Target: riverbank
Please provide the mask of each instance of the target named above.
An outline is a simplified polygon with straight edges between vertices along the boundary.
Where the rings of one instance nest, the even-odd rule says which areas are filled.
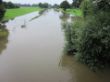
[[[37,11],[41,11],[43,9],[36,7],[20,7],[22,8],[11,9],[7,9],[6,13],[5,14],[4,20],[2,21],[4,21],[15,18],[15,17],[19,16],[32,12]]]
[[[81,9],[67,9],[65,12],[69,14],[71,14],[77,16],[82,16],[82,12]]]
[[[58,11],[62,11],[62,12],[76,16],[82,16],[83,14],[81,10],[82,9],[68,9],[65,11],[62,9],[57,9]]]

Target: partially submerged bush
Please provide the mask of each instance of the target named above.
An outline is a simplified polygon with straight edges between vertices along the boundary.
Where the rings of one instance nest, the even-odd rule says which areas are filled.
[[[59,17],[62,19],[62,28],[64,31],[66,39],[65,37],[66,40],[64,52],[65,50],[65,54],[66,53],[72,54],[74,52],[72,51],[76,51],[73,49],[75,49],[73,45],[74,45],[74,42],[72,40],[73,35],[72,32],[73,34],[72,29],[72,24],[68,22],[68,20],[70,17],[70,16],[64,13],[64,14]]]
[[[89,17],[91,18],[87,20],[81,35],[80,38],[81,36],[80,40],[79,53],[81,54],[80,59],[80,61],[88,65],[91,69],[96,68],[102,68],[106,66],[108,63],[110,66],[110,50],[109,52],[110,48],[110,22],[109,24],[110,18],[109,19],[110,13],[100,13],[100,15],[99,13],[97,17],[97,15],[93,17]]]
[[[8,31],[5,27],[0,25],[0,55],[7,46],[8,40],[9,31],[8,33]]]
[[[96,9],[104,11],[109,11],[110,7],[110,0],[91,0],[94,5]]]
[[[77,56],[81,62],[87,65],[93,70],[105,68],[105,67],[110,66],[110,35],[110,5],[110,1],[108,0],[84,0],[82,3],[83,14],[84,14],[83,21],[82,19],[75,22],[72,27],[71,40],[73,44],[70,47],[70,48],[74,46],[74,47],[77,51]],[[72,52],[74,52],[73,50]]]
[[[92,0],[94,1],[90,0],[84,0],[86,1],[82,4],[89,2],[87,3],[89,4],[83,5],[84,11],[85,13],[85,9],[87,12],[86,12],[87,14],[84,13],[85,20],[85,22],[83,26],[84,30],[82,30],[82,34],[80,36],[80,43],[77,44],[79,44],[78,51],[80,57],[79,58],[81,62],[88,65],[91,69],[96,70],[97,68],[101,69],[109,65],[110,65],[110,51],[109,53],[110,47],[110,17],[109,19],[110,14],[110,10],[107,9],[110,8],[110,3],[106,1],[109,1],[107,0]]]
[[[76,49],[74,45],[75,45],[75,42],[72,40],[74,40],[73,37],[75,37],[75,34],[73,30],[72,29],[72,24],[68,23],[66,24],[64,24],[63,27],[65,27],[64,30],[66,38],[66,44],[65,51],[70,54],[74,54],[72,53],[76,52]]]

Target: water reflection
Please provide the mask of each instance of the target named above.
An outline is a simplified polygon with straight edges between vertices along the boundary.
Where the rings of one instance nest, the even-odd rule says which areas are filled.
[[[80,63],[75,60],[75,57],[66,55],[62,55],[62,56],[60,64],[61,67],[68,69],[71,74],[72,78],[71,76],[71,81],[69,82],[109,82],[110,80],[110,71],[108,70],[101,72],[103,71],[99,72],[95,73],[96,72],[92,72],[89,68],[84,65]]]
[[[31,19],[30,21],[34,20],[38,18],[43,15],[47,10],[48,13],[48,10],[46,9],[44,9],[38,13],[40,14],[36,16]]]
[[[69,18],[70,20],[70,15],[65,13],[62,13],[60,17],[60,19],[64,22],[68,22]]]
[[[54,8],[54,11],[59,12],[60,12],[60,9]]]
[[[64,52],[64,56],[63,54],[61,58],[60,65],[61,67],[67,70],[69,70],[69,71],[71,75],[71,80],[68,82],[109,82],[110,80],[110,70],[94,72],[89,69],[86,65],[82,64],[76,60],[76,57],[72,55],[70,55],[71,53],[68,55],[68,54]],[[65,47],[64,51],[69,52],[71,52],[71,49],[73,52],[74,46],[72,46],[74,41],[71,39],[75,36],[72,36],[75,34],[72,34],[74,29],[73,29],[71,25],[72,25],[73,21],[71,20],[77,20],[81,18],[79,17],[72,17],[69,15],[64,13],[62,14],[61,14],[60,18],[61,20],[62,28],[64,32],[66,41],[65,46]]]
[[[5,27],[5,25],[0,25],[0,55],[3,51],[4,50],[5,50],[7,46],[8,40],[8,31]]]
[[[73,54],[73,50],[75,53],[76,51],[73,45],[74,43],[73,39],[71,38],[74,37],[73,34],[74,36],[73,31],[72,25],[73,21],[72,22],[73,17],[72,16],[68,14],[62,13],[62,16],[61,14],[60,18],[62,22],[61,25],[62,23],[62,28],[64,32],[66,41],[64,50],[66,54],[67,53]]]

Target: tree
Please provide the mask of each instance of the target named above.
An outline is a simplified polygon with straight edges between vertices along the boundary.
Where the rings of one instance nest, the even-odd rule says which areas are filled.
[[[3,3],[5,7],[5,8],[10,9],[15,8],[19,8],[19,6],[18,5],[11,2],[3,2]]]
[[[38,7],[38,4],[32,4],[33,7]]]
[[[54,8],[59,8],[59,5],[58,4],[54,4],[53,7]]]
[[[3,4],[3,2],[4,1],[0,0],[0,21],[1,21],[5,13],[5,8]]]
[[[1,3],[4,1],[0,0],[0,4]]]
[[[96,9],[105,11],[109,11],[110,7],[110,0],[102,0],[96,1],[98,0],[93,0],[94,6],[95,4]]]
[[[85,18],[82,25],[79,27],[83,26],[83,29],[80,36],[80,41],[78,50],[80,55],[80,59],[79,60],[83,63],[88,65],[92,70],[96,70],[98,67],[98,69],[102,69],[106,67],[110,66],[110,50],[109,52],[110,48],[110,16],[109,18],[110,14],[110,0],[84,0],[82,4],[84,17]]]
[[[38,6],[42,8],[48,8],[49,6],[49,4],[47,3],[39,3]]]
[[[64,11],[69,8],[71,7],[69,3],[67,2],[69,1],[64,0],[66,1],[63,1],[60,5],[61,9],[62,7]]]
[[[76,8],[79,8],[83,0],[73,0],[72,6]]]

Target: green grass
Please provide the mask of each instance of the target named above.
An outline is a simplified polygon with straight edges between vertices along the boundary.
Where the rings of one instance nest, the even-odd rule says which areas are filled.
[[[31,12],[43,10],[41,8],[33,7],[20,7],[22,8],[11,9],[7,9],[6,13],[5,14],[4,20],[7,20],[12,19],[18,16],[20,16]]]
[[[67,8],[66,13],[71,14],[77,16],[82,16],[82,11],[79,9],[68,9]]]

